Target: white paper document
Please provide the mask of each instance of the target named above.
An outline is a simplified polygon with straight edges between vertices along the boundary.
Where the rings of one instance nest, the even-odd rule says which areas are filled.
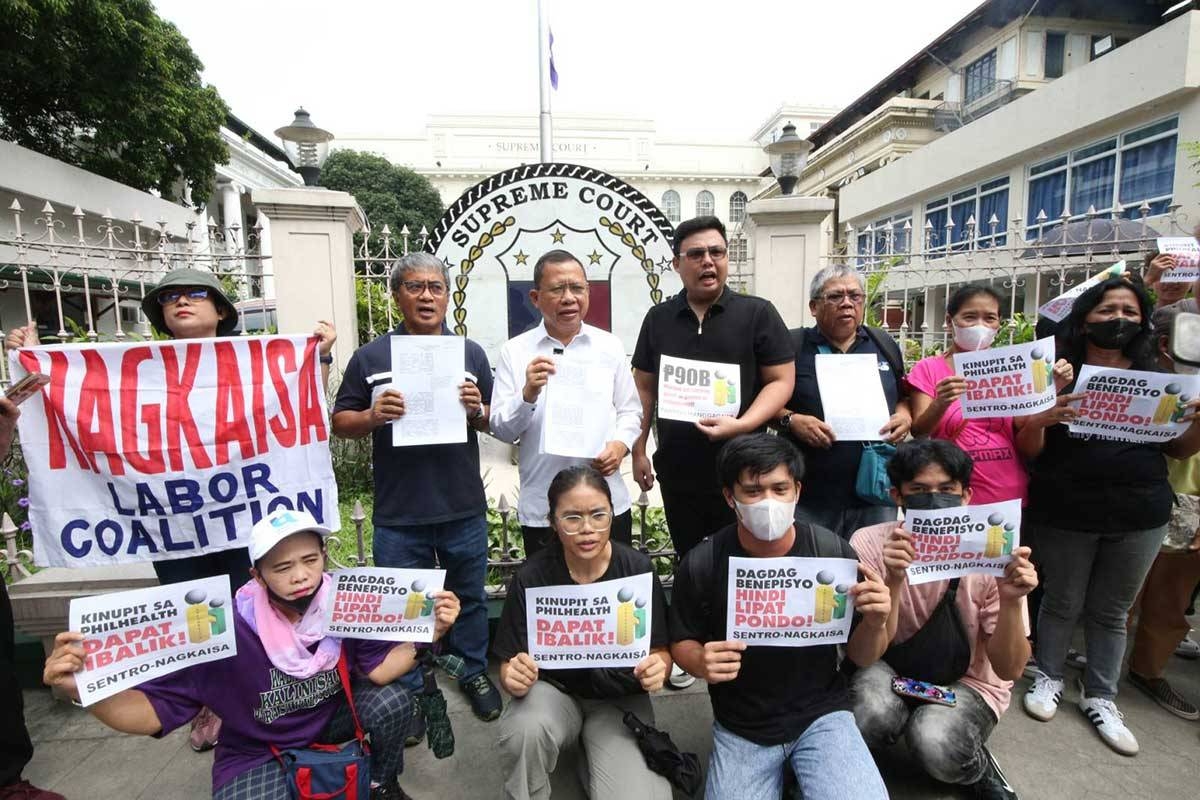
[[[456,336],[419,336],[406,335],[391,337],[392,383],[387,387],[398,391],[404,396],[405,414],[391,425],[393,446],[408,446],[467,442],[466,412],[460,400],[459,385],[464,381],[465,357],[464,338]]]
[[[876,354],[816,354],[815,363],[819,391],[824,411],[824,420],[833,430],[838,441],[876,441],[884,438],[879,432],[890,418],[879,374],[879,363]]]
[[[544,423],[542,427],[541,452],[566,457],[593,459],[603,450],[609,434],[615,373],[613,369],[584,362],[573,362],[563,357],[555,358],[555,373],[549,377],[544,393]]]

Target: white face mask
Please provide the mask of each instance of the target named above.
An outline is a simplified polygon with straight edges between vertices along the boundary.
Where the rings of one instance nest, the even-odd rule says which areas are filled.
[[[734,500],[738,516],[742,523],[757,540],[768,542],[780,539],[794,523],[794,511],[797,500],[785,501],[767,498],[748,505]]]
[[[954,342],[962,349],[966,351],[979,351],[989,348],[997,335],[997,330],[985,325],[977,325],[966,327],[954,326]]]

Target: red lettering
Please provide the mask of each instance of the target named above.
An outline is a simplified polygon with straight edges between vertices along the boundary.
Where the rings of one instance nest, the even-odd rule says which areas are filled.
[[[313,441],[324,441],[327,437],[325,416],[321,409],[316,365],[317,345],[318,340],[311,336],[306,343],[303,365],[299,377],[298,401],[300,417],[300,444],[305,445]],[[310,429],[316,431],[310,434]]]
[[[280,414],[270,420],[270,428],[279,444],[284,447],[295,447],[298,432],[295,415],[290,400],[285,374],[295,371],[294,347],[290,341],[277,339],[267,342],[267,364],[270,377],[279,401]]]
[[[78,439],[84,450],[90,454],[100,453],[107,458],[111,474],[115,476],[125,475],[125,465],[117,448],[111,399],[107,369],[103,356],[95,350],[81,350],[86,367],[82,383],[77,416]]]
[[[161,407],[158,403],[139,406],[137,388],[139,363],[153,359],[153,350],[148,347],[138,347],[126,351],[122,358],[120,404],[122,449],[125,457],[132,469],[144,474],[158,474],[166,471],[165,457],[162,449]],[[145,426],[148,450],[144,455],[139,448],[138,424],[139,408],[141,421]]]
[[[252,409],[257,449],[259,453],[265,453],[268,447],[267,436],[266,412],[264,398],[264,371],[262,342],[256,339],[252,339],[247,342],[249,348],[252,384]]]
[[[48,352],[50,363],[49,373],[51,380],[47,392],[41,393],[47,422],[48,454],[49,469],[66,469],[66,456],[64,443],[69,445],[81,468],[99,471],[90,454],[85,454],[70,430],[65,414],[65,387],[69,365],[66,353],[61,351]],[[30,372],[40,371],[40,365],[34,353],[22,352],[20,358],[22,365]]]
[[[201,344],[190,344],[185,346],[185,363],[181,372],[175,347],[166,347],[162,349],[165,391],[167,398],[167,422],[166,441],[172,471],[184,470],[181,445],[181,435],[186,442],[196,469],[208,469],[213,465],[204,448],[187,400],[188,394],[193,387],[200,360]]]
[[[217,358],[216,424],[215,435],[215,455],[218,465],[229,463],[229,445],[234,442],[238,443],[243,459],[253,458],[255,453],[248,424],[246,420],[240,366],[234,345],[229,342],[216,342],[213,347]]]

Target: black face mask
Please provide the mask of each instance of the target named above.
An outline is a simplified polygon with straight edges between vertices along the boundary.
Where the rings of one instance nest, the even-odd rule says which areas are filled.
[[[1116,318],[1102,322],[1086,324],[1086,334],[1089,341],[1097,347],[1108,350],[1122,350],[1141,330],[1141,324],[1124,318]]]
[[[315,590],[308,595],[303,597],[292,599],[285,598],[277,594],[268,586],[264,584],[269,598],[275,603],[289,608],[303,616],[314,601],[317,593]]]
[[[904,507],[913,510],[934,510],[947,508],[960,507],[963,499],[961,495],[946,493],[935,492],[914,494],[902,498]]]

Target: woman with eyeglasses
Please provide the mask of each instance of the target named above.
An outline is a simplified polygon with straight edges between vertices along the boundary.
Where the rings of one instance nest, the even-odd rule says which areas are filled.
[[[157,334],[176,340],[186,340],[236,335],[239,312],[223,290],[218,276],[208,271],[187,268],[173,269],[155,286],[146,293],[140,307]],[[152,562],[159,584],[163,585],[228,574],[234,591],[249,580],[247,547],[239,547],[186,558]],[[189,739],[190,746],[199,753],[216,746],[220,720],[205,708],[195,719]],[[337,334],[330,322],[320,321],[312,333],[320,339],[318,347],[323,382],[327,384],[329,367],[332,362],[331,350]],[[37,324],[31,321],[28,325],[11,330],[4,341],[7,349],[38,346]]]
[[[548,486],[549,520],[555,535],[548,545],[518,570],[511,581],[492,649],[500,661],[501,685],[513,697],[501,716],[500,744],[507,764],[502,796],[516,800],[550,796],[550,777],[562,752],[579,741],[584,755],[588,796],[595,800],[635,797],[668,800],[672,795],[670,783],[648,769],[632,732],[621,722],[628,711],[649,725],[654,719],[648,693],[661,689],[670,670],[665,596],[650,558],[609,537],[613,514],[609,485],[599,471],[584,465],[561,470]],[[652,574],[650,652],[635,668],[540,669],[529,654],[526,620],[526,588],[583,585],[645,574]]]

